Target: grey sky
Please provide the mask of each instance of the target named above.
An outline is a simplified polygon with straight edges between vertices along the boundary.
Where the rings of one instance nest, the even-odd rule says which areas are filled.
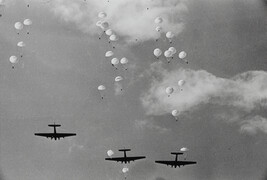
[[[173,62],[170,66],[165,62],[161,63],[162,72],[155,72],[151,64],[155,62],[152,52],[157,47],[165,48],[169,46],[166,41],[161,40],[156,44],[151,34],[132,31],[135,35],[121,30],[122,37],[114,52],[120,58],[124,56],[130,59],[131,66],[127,72],[121,70],[115,71],[103,54],[111,48],[105,39],[100,41],[91,28],[86,33],[83,27],[83,22],[74,20],[66,21],[58,14],[53,9],[64,2],[56,1],[52,3],[31,2],[30,9],[19,0],[9,2],[0,21],[0,112],[1,116],[0,127],[0,179],[7,180],[19,179],[26,180],[90,179],[95,180],[111,179],[115,180],[124,178],[121,172],[123,165],[104,161],[107,150],[111,149],[118,155],[117,149],[122,147],[133,148],[129,155],[145,155],[148,159],[129,165],[128,179],[168,180],[173,179],[194,180],[192,179],[207,180],[264,179],[267,171],[267,157],[266,152],[267,144],[266,133],[257,129],[256,133],[241,132],[240,127],[255,116],[267,117],[266,102],[248,111],[243,108],[207,102],[201,102],[188,111],[182,113],[180,122],[176,122],[170,113],[147,113],[148,108],[142,103],[141,97],[147,96],[153,85],[152,80],[159,79],[154,85],[160,85],[163,81],[170,82],[164,75],[163,70],[168,73],[175,72],[180,68],[188,68],[192,70],[204,70],[215,76],[230,79],[236,75],[248,71],[262,70],[262,74],[267,71],[266,4],[259,0],[248,1],[238,0],[215,1],[202,0],[197,2],[192,0],[184,1],[184,5],[174,10],[180,10],[184,28],[173,41],[173,45],[178,51],[185,50],[188,54],[189,65]],[[175,169],[155,164],[155,160],[174,158],[169,153],[184,146],[189,148],[188,159],[198,161],[197,165]],[[76,137],[55,141],[33,136],[35,132],[51,131],[47,124],[55,122],[63,125],[58,131],[78,133]],[[25,41],[24,56],[13,71],[8,60],[10,56],[17,53],[16,43],[21,40]],[[29,17],[33,22],[28,36],[24,30],[18,37],[13,26],[16,21],[20,21]],[[125,77],[123,94],[115,95],[113,79],[117,74]],[[96,86],[106,84],[105,99],[102,101]],[[139,42],[135,44],[129,42],[134,35],[139,37]],[[175,23],[165,25],[177,31]],[[266,93],[266,87],[263,86],[262,94]],[[255,94],[260,94],[260,89],[256,89]],[[164,104],[159,103],[159,107],[165,107]]]

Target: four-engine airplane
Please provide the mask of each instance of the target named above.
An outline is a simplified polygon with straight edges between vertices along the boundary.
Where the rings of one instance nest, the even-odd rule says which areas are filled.
[[[126,154],[127,151],[131,151],[131,149],[121,149],[117,150],[120,151],[124,152],[124,157],[117,157],[105,158],[105,160],[114,161],[120,162],[123,163],[127,164],[125,163],[130,163],[130,161],[133,161],[146,158],[145,156],[137,156],[127,157]]]
[[[52,133],[35,133],[35,136],[41,136],[49,138],[57,140],[57,139],[61,140],[59,139],[62,138],[70,136],[76,136],[76,134],[74,133],[57,133],[56,128],[56,127],[60,127],[62,125],[57,124],[53,123],[55,124],[50,124],[47,126],[52,127],[54,128],[54,132]]]
[[[178,152],[171,152],[171,154],[175,155],[175,160],[173,161],[155,161],[155,163],[157,163],[164,164],[168,166],[170,165],[172,167],[176,168],[182,166],[194,164],[198,163],[197,162],[191,161],[178,161],[178,155],[182,155],[184,153]]]

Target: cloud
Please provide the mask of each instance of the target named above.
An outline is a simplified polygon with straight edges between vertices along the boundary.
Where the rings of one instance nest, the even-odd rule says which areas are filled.
[[[241,128],[240,126],[240,131],[244,133],[248,133],[252,135],[257,133],[259,131],[266,133],[267,133],[267,119],[263,117],[257,115],[257,116],[254,117],[250,119],[243,122],[242,123]]]
[[[197,108],[199,105],[208,103],[226,106],[234,107],[242,110],[248,112],[260,107],[267,106],[267,72],[263,71],[250,71],[237,75],[234,77],[229,79],[217,77],[214,75],[204,70],[179,69],[171,72],[167,71],[160,66],[152,65],[150,74],[154,77],[152,81],[150,89],[142,95],[141,100],[144,107],[148,115],[160,115],[171,112],[171,110],[176,109],[183,111],[188,111],[193,108]],[[169,98],[166,93],[165,88],[171,86],[174,88],[174,92]],[[183,91],[180,91],[177,83],[180,79],[184,79],[186,82],[183,87]]]
[[[155,131],[160,133],[164,133],[169,131],[169,129],[159,126],[148,120],[135,120],[135,126],[140,129],[147,129]]]
[[[119,35],[124,37],[128,40],[132,41],[136,39],[147,40],[158,37],[158,34],[155,30],[156,24],[154,23],[154,19],[159,16],[164,19],[162,26],[164,32],[171,31],[176,35],[180,33],[184,27],[183,22],[183,15],[187,10],[184,0],[170,0],[166,1],[160,0],[112,0],[108,1],[94,0],[87,1],[69,0],[56,0],[52,2],[52,11],[63,20],[66,22],[73,23],[81,30],[86,33],[95,34],[100,33],[95,24],[99,20],[98,15],[99,12],[103,11],[107,13],[107,17],[106,19],[109,23],[112,29]]]

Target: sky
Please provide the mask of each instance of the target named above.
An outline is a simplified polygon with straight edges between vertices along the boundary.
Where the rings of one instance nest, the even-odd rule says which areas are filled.
[[[126,175],[128,180],[196,180],[234,180],[238,179],[249,180],[267,180],[266,154],[267,142],[267,33],[267,3],[263,0],[116,0],[9,0],[0,7],[2,15],[0,21],[0,180],[56,180],[60,179],[97,180],[118,180],[126,177],[122,172],[123,164],[105,161],[108,150],[113,150],[116,156],[122,155],[116,150],[124,147],[133,149],[128,155],[146,156],[145,160],[136,161],[127,166],[129,170]],[[197,161],[196,165],[182,167],[177,169],[154,163],[155,160],[170,160],[174,158],[170,153],[183,147],[188,147],[187,160]],[[99,12],[107,12],[106,20],[119,39],[110,45],[105,35],[99,40],[100,29],[96,26]],[[64,132],[77,133],[77,136],[55,141],[33,135],[37,132],[53,132],[47,125],[54,122],[62,125],[57,131]],[[178,58],[178,52],[169,64],[163,55],[158,59],[152,54],[155,48],[166,50],[171,46],[187,53],[188,64]],[[110,63],[111,58],[106,58],[105,53],[110,50],[114,51],[114,56],[120,59],[124,56],[128,58],[127,70],[120,65],[117,70]],[[32,20],[32,26],[26,26],[17,34],[13,24],[28,18]],[[153,20],[157,17],[163,18],[161,35],[155,31],[156,25]],[[8,58],[13,55],[19,56],[19,61],[13,70]],[[174,35],[171,45],[165,37],[166,31],[172,31]],[[169,98],[165,91],[165,87],[173,87],[174,91]],[[170,114],[175,108],[179,111],[178,121]],[[181,92],[178,86],[180,79],[186,80]],[[26,46],[20,49],[16,46],[19,41],[25,42]],[[96,89],[102,83],[107,89],[101,92]],[[114,82],[115,76],[123,76],[123,81]]]

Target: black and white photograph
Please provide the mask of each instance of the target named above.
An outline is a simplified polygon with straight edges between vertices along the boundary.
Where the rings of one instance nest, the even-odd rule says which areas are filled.
[[[267,0],[0,0],[0,180],[267,180]]]

